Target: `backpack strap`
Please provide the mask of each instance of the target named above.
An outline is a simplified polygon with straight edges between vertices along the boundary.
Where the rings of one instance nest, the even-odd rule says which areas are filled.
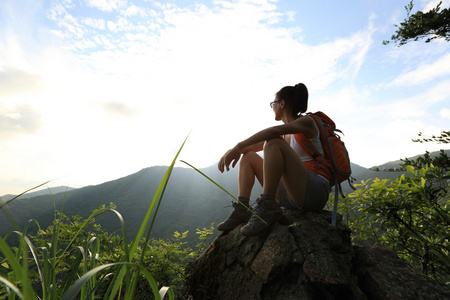
[[[339,196],[339,193],[343,194],[342,193],[341,185],[338,182],[337,177],[335,177],[336,179],[334,180],[336,180],[334,188],[335,190],[334,201],[332,219],[332,223],[331,221],[332,226],[336,226],[337,212]]]
[[[305,152],[309,155],[316,161],[323,163],[324,161],[324,155],[317,150],[316,148],[303,133],[298,133],[300,134],[294,134],[294,136],[298,144],[302,147]]]
[[[325,165],[324,159],[324,155],[319,152],[304,134],[294,134],[294,136],[299,145],[303,148],[306,153],[313,157],[314,160]],[[332,223],[331,221],[332,226],[336,226],[337,215],[338,203],[340,193],[344,197],[341,186],[338,180],[337,176],[332,176],[332,180],[334,178],[335,182],[334,183],[334,201],[332,219]]]

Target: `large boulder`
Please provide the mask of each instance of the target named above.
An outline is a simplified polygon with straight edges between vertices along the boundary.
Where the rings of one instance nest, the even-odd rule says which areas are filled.
[[[450,292],[419,272],[397,257],[395,253],[383,247],[378,246],[370,248],[352,247],[350,236],[351,230],[338,219],[336,227],[331,226],[331,212],[326,211],[303,213],[286,210],[283,224],[277,224],[263,237],[245,237],[240,232],[240,226],[227,233],[220,233],[204,253],[192,263],[189,284],[191,292],[195,300],[210,299],[224,300],[281,299],[286,300],[315,299],[450,299]]]

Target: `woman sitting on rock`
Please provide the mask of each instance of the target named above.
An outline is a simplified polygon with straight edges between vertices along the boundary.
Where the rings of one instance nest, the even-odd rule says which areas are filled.
[[[315,168],[316,164],[311,156],[306,153],[294,138],[294,134],[301,133],[312,142],[316,149],[323,154],[323,150],[319,137],[319,131],[313,119],[306,115],[301,114],[307,111],[308,91],[304,84],[300,83],[295,86],[285,86],[277,93],[274,101],[270,103],[275,115],[275,120],[282,121],[283,125],[270,127],[259,132],[242,141],[225,153],[218,163],[219,171],[229,170],[230,163],[234,168],[240,159],[239,169],[238,202],[233,203],[234,210],[226,220],[218,225],[218,231],[229,231],[243,223],[248,223],[240,229],[241,233],[247,236],[254,236],[264,234],[276,222],[282,218],[282,211],[280,206],[289,209],[300,209],[304,211],[319,211],[323,209],[328,199],[330,191],[329,173]],[[263,193],[257,201],[252,213],[248,210],[251,193],[256,177],[263,188]],[[264,154],[264,159],[256,153],[262,150]]]

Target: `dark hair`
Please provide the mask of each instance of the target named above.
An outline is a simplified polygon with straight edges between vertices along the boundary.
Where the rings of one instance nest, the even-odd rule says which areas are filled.
[[[284,100],[287,106],[291,109],[294,116],[298,116],[300,113],[304,113],[307,109],[308,99],[308,91],[306,86],[302,83],[298,83],[297,85],[293,86],[286,86],[276,93],[277,100]]]

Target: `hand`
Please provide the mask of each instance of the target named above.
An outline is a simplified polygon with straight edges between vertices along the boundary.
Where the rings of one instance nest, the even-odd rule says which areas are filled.
[[[233,169],[239,160],[241,155],[241,154],[240,150],[236,147],[234,147],[226,152],[219,161],[218,165],[218,169],[223,173],[226,167],[227,172],[228,170],[229,172],[229,167],[232,162],[232,165]]]

